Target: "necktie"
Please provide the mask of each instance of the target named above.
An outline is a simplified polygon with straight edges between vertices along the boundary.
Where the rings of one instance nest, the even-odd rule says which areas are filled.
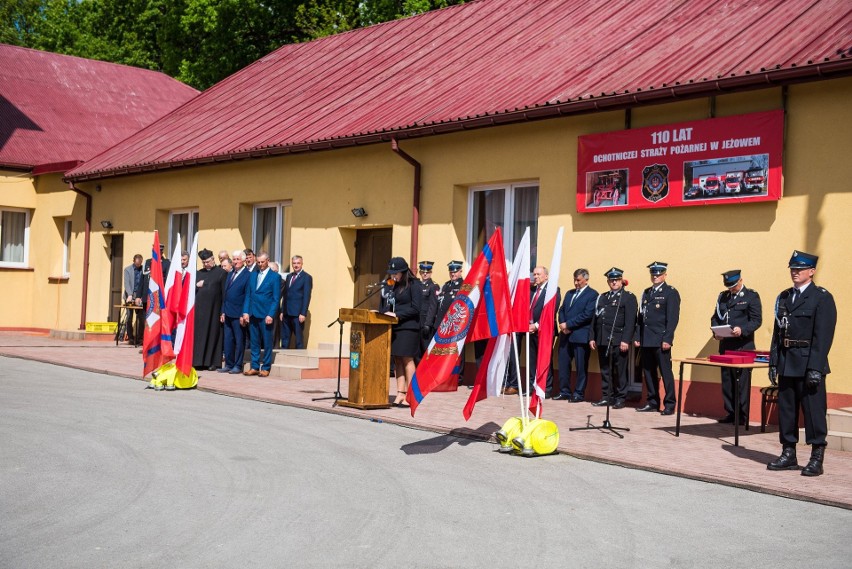
[[[795,288],[794,287],[794,291],[792,299],[792,303],[795,304],[796,301],[800,292],[799,289]]]
[[[541,287],[538,287],[530,305],[531,308],[534,307],[539,297],[541,291]]]
[[[295,281],[299,275],[300,273],[296,272],[298,273],[294,273],[291,279],[290,285],[292,286]]]
[[[571,307],[578,296],[582,293],[582,289],[580,289],[573,295],[569,304],[569,308]]]

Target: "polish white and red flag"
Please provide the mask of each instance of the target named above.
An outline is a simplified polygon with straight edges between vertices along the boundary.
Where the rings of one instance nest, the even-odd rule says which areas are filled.
[[[562,253],[562,243],[564,228],[560,227],[557,234],[545,294],[544,304],[540,318],[538,332],[539,338],[534,389],[530,395],[529,410],[535,412],[536,417],[540,417],[541,401],[545,399],[546,380],[549,372],[555,334],[557,304],[558,302],[557,295]]]
[[[529,227],[527,227],[516,252],[508,275],[509,291],[511,302],[511,318],[510,333],[489,339],[484,356],[481,361],[470,396],[463,410],[464,420],[469,420],[476,403],[486,398],[499,395],[503,384],[507,365],[511,365],[510,359],[513,333],[518,332],[523,333],[528,331],[530,314],[530,244]]]
[[[197,233],[193,239],[189,255],[190,260],[183,276],[178,314],[182,319],[178,321],[175,336],[176,367],[184,376],[191,376],[194,346],[194,316],[196,289],[195,285],[196,277]]]

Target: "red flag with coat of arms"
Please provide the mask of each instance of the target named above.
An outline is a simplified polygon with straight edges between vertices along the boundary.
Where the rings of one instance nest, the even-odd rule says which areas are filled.
[[[411,381],[406,398],[411,408],[411,415],[414,416],[418,405],[437,385],[459,374],[464,363],[462,351],[470,333],[470,340],[491,337],[508,332],[511,325],[507,275],[503,250],[502,233],[498,227],[478,256],[438,328]]]

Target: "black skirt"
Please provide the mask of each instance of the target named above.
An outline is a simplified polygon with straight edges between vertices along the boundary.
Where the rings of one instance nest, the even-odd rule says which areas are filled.
[[[391,355],[395,357],[414,357],[419,355],[420,345],[420,335],[419,330],[413,329],[397,329],[395,326],[392,331]]]

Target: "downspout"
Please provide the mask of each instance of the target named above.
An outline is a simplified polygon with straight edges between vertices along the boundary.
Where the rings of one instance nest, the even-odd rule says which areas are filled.
[[[74,182],[69,182],[69,188],[81,196],[83,196],[86,201],[85,228],[82,286],[81,316],[79,330],[85,330],[86,326],[87,303],[88,283],[90,248],[92,208],[92,196],[80,190],[74,186]]]
[[[410,266],[413,267],[417,264],[418,241],[419,237],[419,215],[421,188],[421,164],[399,147],[397,139],[394,136],[391,140],[392,150],[414,167],[413,204],[411,234]]]

